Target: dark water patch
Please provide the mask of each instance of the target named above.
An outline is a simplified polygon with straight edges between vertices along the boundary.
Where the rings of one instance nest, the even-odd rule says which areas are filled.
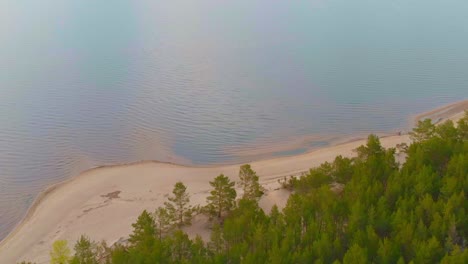
[[[311,142],[308,144],[309,148],[316,149],[316,148],[320,148],[330,146],[330,142],[322,141],[313,141],[315,142]]]
[[[297,155],[302,154],[308,151],[307,150],[306,148],[300,148],[298,149],[288,150],[274,153],[274,156],[278,157],[287,156]]]

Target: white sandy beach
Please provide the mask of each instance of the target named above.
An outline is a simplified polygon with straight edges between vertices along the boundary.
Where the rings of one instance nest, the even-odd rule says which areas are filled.
[[[135,164],[99,168],[88,171],[67,181],[51,187],[38,198],[21,224],[5,239],[0,244],[0,263],[8,264],[23,260],[48,264],[50,247],[54,240],[66,239],[71,247],[81,234],[88,234],[94,241],[106,240],[109,245],[126,236],[132,231],[131,224],[144,209],[152,211],[163,203],[177,181],[181,181],[185,183],[191,196],[192,203],[204,205],[207,194],[210,189],[209,181],[221,173],[236,181],[240,164],[208,167],[190,167],[154,162],[144,162]],[[359,140],[317,150],[301,155],[251,162],[252,167],[260,177],[260,181],[268,191],[260,203],[267,213],[273,204],[278,204],[281,208],[286,203],[289,192],[279,189],[278,178],[303,172],[326,161],[331,161],[338,155],[353,156],[353,150],[364,143],[365,139]],[[463,110],[468,110],[468,100],[440,108],[417,117],[432,117],[434,121],[461,118]],[[395,135],[381,138],[383,147],[393,147],[401,143],[410,143],[409,135]],[[186,230],[191,234],[199,233],[204,236],[208,236],[204,219],[196,218],[193,226]],[[118,197],[110,198],[109,193],[118,193]]]

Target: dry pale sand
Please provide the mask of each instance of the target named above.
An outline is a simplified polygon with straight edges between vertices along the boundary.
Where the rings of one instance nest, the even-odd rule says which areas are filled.
[[[44,263],[49,261],[48,253],[54,240],[65,239],[72,245],[81,234],[88,234],[94,240],[105,240],[110,244],[128,236],[131,231],[131,224],[144,209],[152,211],[163,203],[177,181],[182,181],[187,185],[193,204],[204,204],[210,188],[209,183],[214,177],[222,173],[237,181],[239,165],[231,165],[211,167],[190,167],[154,162],[144,162],[140,163],[93,169],[69,180],[51,187],[38,197],[25,218],[0,245],[0,263],[15,263],[22,260]],[[278,179],[286,176],[299,174],[326,161],[331,161],[338,155],[353,156],[355,148],[365,143],[365,140],[361,139],[295,156],[277,158],[253,162],[250,164],[260,177],[260,181],[268,191],[259,203],[267,213],[275,203],[282,208],[285,204],[290,193],[279,188]],[[205,238],[209,238],[209,230],[206,218],[197,215],[192,226],[185,230],[191,235],[199,234]],[[393,147],[400,143],[410,143],[409,135],[395,135],[381,138],[382,146]],[[453,105],[449,108],[457,107],[458,111],[446,111],[446,107],[441,109],[447,114],[438,118],[460,118],[460,111],[468,109],[466,100]]]

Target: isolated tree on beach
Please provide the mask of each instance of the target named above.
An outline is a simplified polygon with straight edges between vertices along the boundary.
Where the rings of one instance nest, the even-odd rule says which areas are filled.
[[[50,256],[51,260],[50,261],[51,264],[68,264],[71,258],[71,252],[68,246],[68,244],[66,240],[58,240],[53,243],[52,247],[52,251],[50,252]]]
[[[252,170],[251,166],[249,164],[243,165],[241,165],[239,175],[240,180],[239,185],[243,190],[243,194],[242,198],[245,199],[250,200],[254,200],[258,201],[264,193],[264,189],[259,183],[259,178],[256,173],[256,172]]]
[[[236,192],[234,187],[236,183],[232,181],[227,177],[222,174],[213,179],[210,184],[214,189],[210,192],[210,196],[207,197],[207,208],[210,215],[219,219],[221,218],[223,213],[228,212],[233,208],[235,204]]]
[[[186,186],[181,182],[177,182],[174,187],[173,192],[173,196],[168,198],[169,202],[165,202],[165,207],[174,222],[179,228],[185,225],[189,225],[191,222],[193,209],[190,203],[190,197],[186,190]]]

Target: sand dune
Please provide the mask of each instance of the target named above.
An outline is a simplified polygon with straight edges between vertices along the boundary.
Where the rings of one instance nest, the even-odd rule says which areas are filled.
[[[4,240],[0,244],[0,263],[14,263],[21,260],[33,261],[39,263],[48,263],[48,253],[52,243],[58,239],[67,239],[72,245],[81,234],[89,234],[93,240],[105,240],[111,244],[123,237],[127,237],[131,231],[131,225],[144,208],[152,211],[163,203],[177,181],[182,181],[187,185],[193,204],[204,204],[210,188],[209,181],[221,173],[236,181],[240,164],[208,167],[190,167],[154,162],[143,162],[134,164],[93,169],[69,180],[51,187],[40,195],[21,224]],[[265,196],[259,203],[267,212],[275,204],[284,206],[289,195],[287,191],[279,189],[278,178],[303,172],[326,161],[332,161],[337,155],[350,156],[354,154],[353,150],[366,142],[363,139],[317,150],[301,155],[263,160],[250,163],[257,172],[261,182],[268,189]],[[468,109],[467,100],[445,107],[439,112],[432,112],[418,116],[436,116],[443,119],[460,118],[462,110]],[[199,233],[205,238],[209,236],[206,220],[199,216],[186,231],[192,235]],[[410,143],[409,135],[395,135],[381,138],[383,147],[393,147],[400,143]]]

